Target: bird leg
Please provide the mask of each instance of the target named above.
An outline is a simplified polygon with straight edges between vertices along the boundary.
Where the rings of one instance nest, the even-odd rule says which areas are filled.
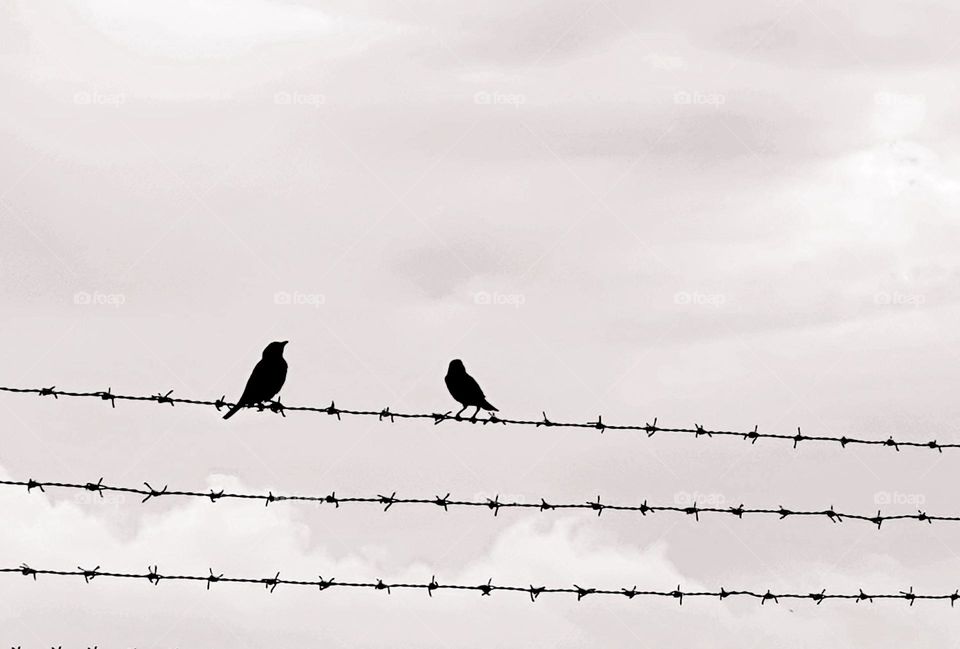
[[[464,405],[454,416],[455,420],[460,420],[460,414],[469,406]]]
[[[480,406],[476,406],[476,410],[475,412],[471,418],[471,422],[476,422],[476,419],[479,413],[481,408]]]

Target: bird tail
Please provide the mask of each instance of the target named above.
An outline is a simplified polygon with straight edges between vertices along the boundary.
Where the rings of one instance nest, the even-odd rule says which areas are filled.
[[[228,419],[241,409],[242,406],[238,403],[231,408],[224,416],[223,419]]]
[[[481,406],[483,408],[486,410],[496,412],[499,410],[491,404],[489,402],[485,397],[482,401]]]

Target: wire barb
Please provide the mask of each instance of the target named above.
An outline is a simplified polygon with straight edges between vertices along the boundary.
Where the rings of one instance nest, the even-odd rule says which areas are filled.
[[[285,407],[280,400],[279,397],[275,400],[270,402],[269,409],[271,412],[280,414],[284,418],[286,418]]]
[[[270,593],[273,593],[279,583],[281,583],[279,577],[279,570],[273,578],[265,578],[261,580]]]
[[[168,485],[165,485],[162,490],[157,490],[152,487],[149,483],[145,482],[143,483],[149,492],[141,501],[143,504],[152,498],[162,496],[167,494]],[[101,483],[101,497],[103,488]],[[101,480],[102,483],[102,477]]]
[[[796,449],[799,442],[808,439],[802,435],[800,427],[797,427],[797,434],[793,438],[794,441],[793,448]]]
[[[89,482],[84,485],[85,490],[96,492],[99,493],[100,497],[103,498],[103,493],[106,488],[103,484],[103,478],[101,477],[97,483],[91,483]]]
[[[205,588],[209,591],[211,583],[216,583],[223,579],[223,573],[216,575],[213,573],[212,568],[209,568],[209,575],[206,579],[207,584]]]
[[[602,513],[604,506],[601,502],[600,496],[598,494],[596,502],[588,501],[587,505],[597,512],[598,518]]]
[[[325,590],[333,586],[335,581],[334,578],[328,580],[324,580],[322,576],[319,576],[319,581],[317,584],[321,591]]]
[[[671,596],[679,600],[679,605],[683,605],[683,596],[684,594],[679,584],[678,584],[677,588],[669,594]]]
[[[913,592],[913,587],[911,586],[907,592],[901,591],[900,592],[909,603],[909,606],[913,606],[916,600],[916,596]]]
[[[105,391],[102,391],[97,394],[102,400],[106,400],[111,402],[111,407],[115,409],[116,405],[115,401],[117,397],[111,393],[111,388],[109,388]]]
[[[379,502],[385,505],[383,512],[389,510],[391,506],[397,502],[395,490],[389,497],[381,495],[378,495]]]
[[[327,408],[323,410],[326,414],[330,415],[334,415],[337,417],[338,421],[341,420],[340,411],[336,408],[334,400]]]
[[[577,601],[582,600],[585,596],[596,593],[598,589],[592,588],[584,588],[574,584],[574,588],[576,589]]]
[[[83,576],[86,583],[88,583],[94,579],[98,574],[100,567],[98,564],[94,569],[90,570],[84,569],[78,566],[79,574]]]
[[[27,564],[24,563],[20,565],[19,570],[24,576],[32,576],[35,582],[36,580],[37,571],[29,567]]]

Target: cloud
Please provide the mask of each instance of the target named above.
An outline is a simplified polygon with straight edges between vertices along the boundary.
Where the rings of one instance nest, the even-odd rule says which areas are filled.
[[[15,27],[10,27],[12,45],[4,71],[14,77],[11,82],[23,88],[15,94],[40,92],[68,103],[81,92],[102,99],[93,105],[124,105],[143,100],[178,101],[193,100],[222,101],[270,82],[289,92],[304,89],[284,86],[291,76],[302,75],[315,81],[322,75],[317,66],[330,59],[355,57],[380,40],[395,37],[403,29],[343,16],[335,17],[312,7],[270,0],[242,0],[235,2],[180,0],[140,7],[116,0],[75,0],[66,6],[42,1],[9,5],[2,10]],[[66,14],[68,22],[57,19]]]
[[[192,58],[233,54],[268,43],[312,37],[317,38],[337,33],[337,23],[318,9],[268,0],[212,1],[178,0],[139,7],[117,0],[74,0],[71,4],[78,13],[88,18],[90,25],[108,37],[135,51],[176,58]]]
[[[161,512],[143,513],[133,528],[123,531],[115,525],[120,512],[134,501],[110,493],[105,500],[84,492],[55,500],[45,493],[26,494],[4,490],[0,495],[0,505],[16,524],[0,529],[0,555],[9,562],[68,569],[80,566],[138,572],[156,562],[162,572],[206,574],[208,568],[232,575],[257,577],[279,570],[284,577],[314,579],[320,574],[345,580],[428,581],[434,573],[440,582],[479,584],[485,581],[568,585],[570,581],[615,587],[629,580],[666,586],[681,579],[660,545],[646,550],[621,549],[587,523],[562,520],[546,525],[525,522],[506,528],[482,557],[460,561],[453,570],[422,560],[397,565],[384,548],[355,548],[342,553],[343,543],[334,539],[345,531],[323,526],[319,533],[311,532],[301,519],[302,508],[283,505],[266,508],[242,502],[181,501]],[[35,584],[15,577],[0,581],[4,604],[0,609],[6,641],[52,641],[67,634],[75,641],[164,647],[204,636],[211,629],[217,629],[220,646],[230,646],[230,629],[254,645],[281,632],[299,647],[324,630],[343,641],[360,633],[371,646],[390,646],[392,632],[404,626],[404,637],[414,637],[435,626],[424,639],[426,646],[441,646],[441,639],[460,628],[451,617],[478,604],[470,594],[438,592],[431,601],[420,593],[398,592],[392,595],[338,590],[322,594],[301,588],[281,586],[272,597],[259,588],[215,584],[208,593],[201,584],[119,582],[103,579],[86,586],[77,580],[40,577]],[[524,621],[530,610],[520,596],[492,598],[495,614],[515,619],[521,633],[547,612]],[[27,627],[49,613],[54,600],[72,603],[59,611],[56,625],[31,632]],[[571,622],[557,621],[553,628],[539,633],[558,640],[575,631]],[[210,476],[209,487],[243,490],[241,481],[225,476]],[[469,624],[476,637],[463,636],[463,646],[484,646],[482,624]],[[394,620],[380,629],[362,626],[377,616]],[[572,603],[547,605],[551,616],[573,607]],[[310,623],[318,607],[325,612],[319,628]],[[264,625],[258,618],[268,614],[273,622]]]

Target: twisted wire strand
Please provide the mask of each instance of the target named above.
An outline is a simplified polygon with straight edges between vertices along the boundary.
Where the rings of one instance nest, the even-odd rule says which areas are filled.
[[[960,443],[941,443],[937,441],[897,440],[891,436],[884,440],[845,436],[813,435],[803,434],[798,427],[796,434],[760,433],[756,425],[752,431],[744,431],[709,429],[699,424],[691,428],[658,426],[656,417],[651,424],[606,424],[600,415],[594,422],[552,422],[543,411],[541,420],[531,420],[502,418],[493,413],[486,419],[462,418],[449,413],[407,413],[391,411],[388,406],[379,410],[357,410],[337,407],[333,401],[329,406],[287,406],[278,401],[248,407],[260,411],[270,411],[286,417],[286,412],[310,412],[335,416],[339,421],[342,415],[369,417],[376,417],[381,421],[393,422],[397,419],[431,419],[435,425],[448,421],[472,424],[595,429],[602,433],[608,430],[637,431],[645,432],[649,438],[658,433],[667,433],[692,435],[696,438],[735,437],[755,443],[759,439],[769,439],[792,442],[795,449],[802,442],[822,442],[839,444],[842,449],[852,445],[885,446],[900,452],[901,447],[933,450],[942,453],[944,449],[959,449]],[[0,392],[17,393],[29,393],[57,398],[61,396],[95,398],[110,402],[112,407],[116,408],[116,401],[154,402],[158,404],[189,404],[215,407],[218,411],[236,405],[223,398],[212,400],[172,397],[172,390],[154,395],[133,395],[115,394],[110,390],[85,392],[57,390],[55,386],[43,388],[21,388],[0,386]]]
[[[758,591],[743,589],[696,590],[684,591],[679,585],[673,590],[643,590],[636,587],[609,589],[575,585],[568,587],[501,585],[492,583],[492,577],[484,584],[441,584],[433,576],[429,582],[385,582],[381,579],[370,581],[346,581],[334,579],[293,579],[281,578],[279,572],[267,578],[231,577],[209,571],[209,575],[161,574],[156,565],[148,567],[146,572],[138,573],[105,571],[100,568],[86,569],[78,566],[76,570],[36,569],[23,563],[18,567],[0,568],[0,573],[19,574],[37,580],[37,576],[82,577],[88,585],[98,578],[144,580],[156,586],[162,581],[184,581],[205,582],[208,590],[212,584],[222,583],[263,585],[271,594],[279,585],[306,586],[315,587],[322,591],[334,588],[347,588],[379,590],[391,594],[393,589],[424,590],[432,597],[434,591],[443,590],[472,591],[488,596],[495,592],[511,592],[527,594],[533,602],[542,594],[575,594],[578,601],[593,595],[608,595],[629,598],[674,598],[682,605],[684,598],[753,598],[763,604],[771,601],[778,604],[782,600],[809,600],[819,604],[827,600],[843,600],[872,603],[876,600],[904,600],[911,606],[918,600],[948,600],[952,608],[960,596],[960,591],[956,590],[952,593],[930,594],[914,593],[913,588],[895,593],[867,593],[861,589],[856,593],[828,593],[825,589],[814,593]]]
[[[294,501],[328,504],[338,508],[343,504],[374,504],[383,506],[383,511],[388,511],[395,505],[423,505],[437,507],[449,512],[449,508],[487,508],[496,516],[501,509],[550,510],[582,510],[595,511],[598,517],[605,511],[639,512],[643,516],[660,512],[677,513],[692,516],[698,521],[701,514],[726,514],[741,519],[745,516],[758,515],[777,516],[779,521],[791,517],[823,517],[835,523],[851,520],[874,524],[879,529],[886,520],[913,520],[930,524],[935,521],[960,522],[960,516],[928,514],[920,510],[915,514],[883,514],[879,509],[876,515],[856,514],[836,511],[833,506],[823,510],[806,510],[788,509],[781,506],[776,508],[734,507],[699,506],[695,502],[691,505],[649,505],[646,499],[639,505],[610,504],[602,502],[599,495],[596,500],[571,503],[552,503],[543,498],[538,502],[499,501],[499,497],[469,500],[451,498],[449,493],[442,497],[398,497],[395,491],[390,495],[360,496],[337,496],[335,491],[325,496],[264,493],[247,493],[210,490],[206,492],[170,489],[167,484],[160,490],[145,481],[142,487],[104,485],[102,476],[97,482],[75,483],[71,482],[27,480],[0,480],[0,486],[13,487],[25,487],[30,494],[34,489],[56,488],[97,493],[102,498],[104,493],[117,493],[143,496],[141,504],[155,498],[172,497],[197,498],[216,502],[222,499],[262,501],[266,507],[275,502]]]

